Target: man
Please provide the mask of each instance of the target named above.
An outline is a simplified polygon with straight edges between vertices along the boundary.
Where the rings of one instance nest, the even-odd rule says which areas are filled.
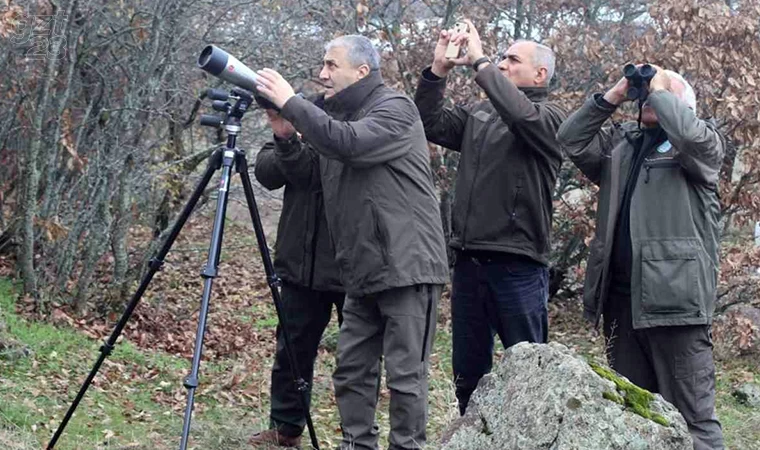
[[[321,336],[330,320],[333,304],[337,310],[340,323],[345,294],[339,280],[338,268],[329,239],[323,203],[319,167],[311,161],[318,161],[318,155],[306,146],[300,148],[290,147],[285,139],[294,131],[290,125],[272,110],[267,110],[270,125],[274,132],[274,141],[266,144],[257,155],[254,175],[265,188],[272,190],[284,187],[283,206],[278,226],[274,266],[277,274],[282,280],[282,312],[287,321],[277,327],[277,344],[271,382],[270,429],[254,435],[249,442],[255,447],[265,448],[274,444],[286,447],[299,447],[305,423],[305,415],[299,400],[300,393],[296,389],[285,347],[282,326],[287,325],[290,342],[300,375],[311,386],[315,361]],[[310,403],[310,391],[306,401]]]
[[[596,94],[568,119],[559,130],[558,140],[570,159],[599,189],[596,232],[587,266],[584,297],[585,316],[596,323],[604,316],[604,333],[609,343],[607,351],[610,366],[639,386],[661,395],[676,406],[685,418],[694,441],[694,450],[723,449],[722,430],[714,412],[715,389],[714,368],[709,327],[715,307],[719,243],[718,223],[720,211],[717,189],[725,142],[711,123],[698,119],[695,114],[696,100],[693,90],[680,75],[657,68],[649,87],[650,93],[641,111],[641,129],[635,122],[607,129],[601,127],[627,97],[628,81],[624,78],[603,95]]]
[[[554,136],[565,115],[560,106],[547,101],[548,85],[554,70],[554,53],[548,48],[530,41],[521,41],[511,46],[497,65],[484,56],[479,35],[472,22],[466,21],[470,31],[454,35],[442,30],[436,46],[433,64],[422,72],[415,99],[430,141],[461,153],[452,216],[452,236],[449,244],[455,251],[452,302],[453,341],[453,369],[460,414],[464,414],[471,395],[482,376],[491,370],[495,329],[505,348],[523,341],[543,343],[547,341],[548,325],[548,262],[553,205],[552,194],[562,158]],[[455,65],[470,65],[476,82],[489,98],[470,107],[443,108],[447,75]],[[450,59],[444,57],[449,41],[466,47],[466,56]]]
[[[435,331],[437,304],[448,276],[444,239],[422,123],[411,99],[384,86],[379,70],[379,55],[367,38],[350,34],[333,40],[327,46],[320,78],[326,87],[324,111],[294,94],[291,87],[277,72],[267,69],[259,72],[259,91],[282,109],[281,114],[320,155],[320,168],[329,230],[335,247],[342,283],[347,293],[338,345],[338,363],[333,378],[343,429],[342,449],[378,449],[377,429],[374,424],[380,356],[384,354],[388,386],[391,392],[389,449],[394,450],[423,448],[426,442],[428,358]],[[293,146],[302,141],[294,133],[288,138]]]

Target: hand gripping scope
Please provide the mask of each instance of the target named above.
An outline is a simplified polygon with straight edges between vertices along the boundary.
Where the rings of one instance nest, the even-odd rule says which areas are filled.
[[[203,70],[219,78],[224,81],[231,83],[254,94],[254,99],[258,105],[264,109],[272,109],[279,112],[279,109],[271,101],[257,93],[256,85],[256,81],[258,77],[256,73],[233,56],[221,49],[213,45],[208,45],[202,51],[198,59],[198,66]]]

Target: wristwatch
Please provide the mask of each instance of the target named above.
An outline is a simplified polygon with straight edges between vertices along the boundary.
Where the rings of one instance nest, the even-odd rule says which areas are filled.
[[[487,56],[483,56],[483,57],[477,59],[472,65],[473,68],[475,72],[477,72],[479,68],[480,65],[487,62],[489,63],[492,61]]]

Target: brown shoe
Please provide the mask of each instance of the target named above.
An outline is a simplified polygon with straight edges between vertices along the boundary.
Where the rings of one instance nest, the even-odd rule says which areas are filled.
[[[301,440],[301,436],[293,437],[284,435],[275,429],[269,429],[255,434],[250,438],[248,442],[253,448],[262,449],[266,449],[278,447],[291,447],[300,448]]]

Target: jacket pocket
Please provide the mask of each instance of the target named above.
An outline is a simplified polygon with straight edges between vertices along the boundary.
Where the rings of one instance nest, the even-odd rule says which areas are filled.
[[[383,265],[387,266],[389,262],[389,251],[388,247],[389,243],[387,235],[384,231],[383,225],[375,203],[370,203],[374,225],[374,233],[376,242],[378,246],[378,250],[382,257]]]
[[[518,207],[521,201],[521,192],[523,187],[523,183],[524,173],[518,173],[515,175],[516,181],[514,187],[514,193],[507,194],[512,196],[512,203],[509,207],[510,223],[509,227],[512,229],[516,226],[516,222],[517,222],[519,218]]]
[[[584,283],[584,309],[595,312],[596,313],[599,307],[598,302],[600,295],[600,287],[602,276],[604,257],[604,241],[595,236],[589,246],[589,255],[586,266],[586,273]]]
[[[703,305],[697,288],[699,272],[699,245],[698,240],[692,239],[671,240],[643,242],[641,249],[641,309],[644,314],[653,315],[701,315],[703,311]]]
[[[680,163],[672,158],[665,158],[658,160],[648,160],[645,162],[643,167],[645,171],[644,180],[645,184],[648,184],[653,174],[651,173],[653,170],[664,169],[676,169],[680,168]]]

